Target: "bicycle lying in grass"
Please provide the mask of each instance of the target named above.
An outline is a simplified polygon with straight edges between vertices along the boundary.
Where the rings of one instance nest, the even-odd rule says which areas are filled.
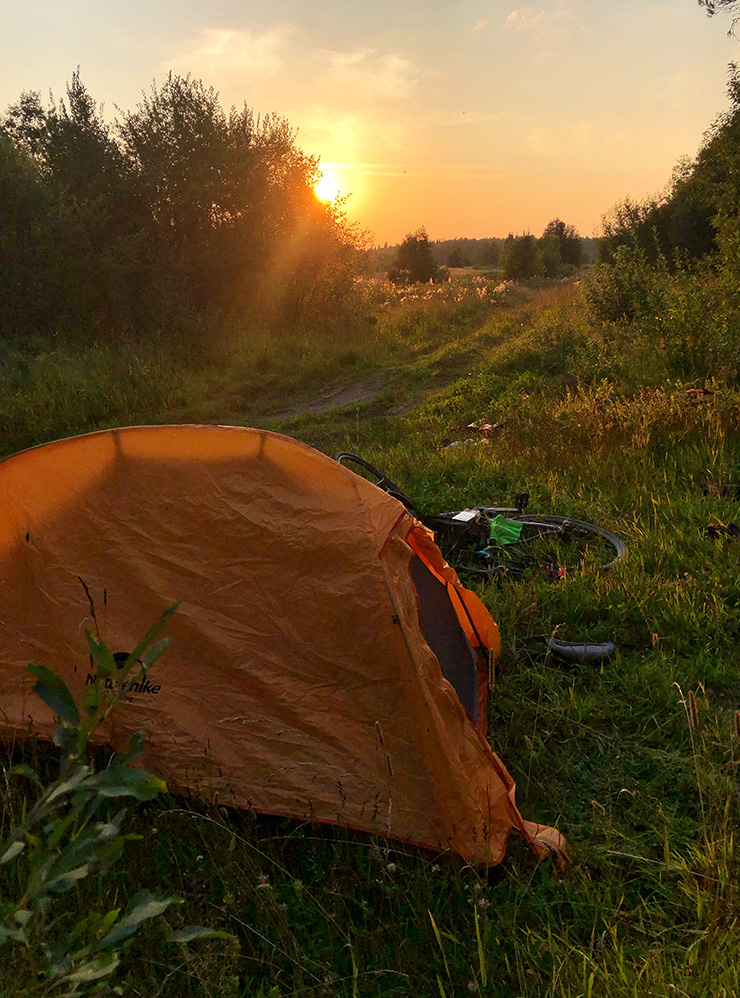
[[[477,506],[461,510],[428,515],[420,511],[412,500],[387,476],[359,456],[341,451],[334,459],[372,482],[402,503],[411,514],[435,534],[435,538],[446,560],[462,577],[487,581],[498,579],[518,579],[533,573],[539,573],[554,581],[591,566],[606,569],[627,556],[627,547],[617,535],[603,527],[580,519],[550,514],[525,513],[529,498],[528,493],[519,493],[513,507]],[[614,653],[614,644],[585,645],[559,641],[551,637],[546,643],[553,652],[566,659],[597,661]]]
[[[462,510],[425,515],[400,488],[379,470],[358,456],[347,452],[339,452],[333,459],[371,481],[402,503],[409,512],[433,532],[445,558],[460,574],[478,576],[488,579],[507,576],[515,579],[538,568],[555,579],[591,564],[606,569],[627,555],[626,545],[617,535],[598,525],[577,518],[548,514],[525,513],[529,498],[528,493],[519,493],[513,507],[477,506]]]

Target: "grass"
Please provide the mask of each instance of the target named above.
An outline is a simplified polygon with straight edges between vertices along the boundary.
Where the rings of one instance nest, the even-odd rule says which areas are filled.
[[[503,651],[490,718],[490,740],[517,781],[522,814],[560,827],[569,838],[574,866],[561,881],[513,841],[503,865],[488,872],[354,833],[168,799],[139,807],[135,829],[142,835],[116,873],[94,885],[99,894],[157,887],[185,898],[176,918],[230,930],[239,943],[213,942],[186,957],[139,942],[119,983],[125,995],[231,998],[246,996],[509,996],[719,998],[740,994],[740,885],[736,837],[740,746],[734,720],[740,701],[737,541],[706,537],[706,525],[740,519],[737,501],[703,486],[740,481],[740,394],[732,383],[677,379],[658,351],[632,328],[591,319],[578,283],[536,290],[510,288],[493,303],[472,296],[385,301],[370,288],[374,321],[360,322],[352,336],[311,343],[230,337],[229,345],[196,361],[170,357],[156,345],[80,350],[28,341],[6,344],[0,380],[0,421],[6,451],[68,433],[119,423],[208,420],[270,426],[326,451],[353,450],[383,469],[428,512],[504,500],[525,489],[539,512],[567,513],[605,524],[626,538],[631,557],[608,573],[594,570],[556,585],[536,577],[480,590],[502,629]],[[361,381],[381,371],[386,377],[378,396],[340,410],[275,419],[287,402],[313,399],[328,387]],[[541,637],[555,632],[570,639],[615,640],[619,654],[604,666],[564,665],[547,656]],[[484,444],[465,428],[480,416],[501,425]],[[6,789],[4,821],[22,804]],[[696,706],[693,731],[683,703],[692,691]],[[714,392],[697,400],[685,390],[702,384]]]

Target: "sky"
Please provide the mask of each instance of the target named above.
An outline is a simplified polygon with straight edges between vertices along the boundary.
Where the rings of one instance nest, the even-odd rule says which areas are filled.
[[[144,91],[171,71],[198,77],[218,90],[224,107],[247,105],[258,113],[278,112],[297,130],[297,145],[322,159],[325,197],[341,193],[348,216],[368,230],[375,244],[396,243],[423,225],[432,239],[504,236],[510,231],[540,234],[549,221],[558,216],[587,236],[598,234],[602,214],[625,196],[640,199],[663,190],[677,160],[694,155],[711,121],[726,107],[727,63],[740,57],[727,17],[708,18],[694,0],[538,0],[520,7],[517,0],[279,0],[125,0],[0,0],[0,110],[9,106],[25,89],[60,95],[78,65],[84,83],[112,121],[118,108],[133,109]]]

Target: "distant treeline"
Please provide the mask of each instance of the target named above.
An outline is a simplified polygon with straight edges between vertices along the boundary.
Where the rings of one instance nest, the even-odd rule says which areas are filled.
[[[272,114],[261,117],[245,106],[225,113],[214,90],[195,79],[170,74],[161,86],[153,86],[134,111],[120,112],[114,124],[107,123],[76,72],[63,99],[45,104],[36,92],[25,92],[0,120],[0,337],[29,332],[69,331],[75,337],[112,338],[119,334],[190,329],[205,317],[249,314],[265,325],[323,325],[336,316],[352,286],[360,238],[338,207],[319,201],[313,189],[320,172],[318,161],[298,149],[287,121]]]
[[[506,238],[492,237],[478,239],[461,237],[450,239],[430,241],[431,255],[438,268],[454,268],[471,267],[484,269],[502,267],[504,250],[510,240],[517,237],[510,234]],[[367,250],[365,256],[365,269],[367,273],[389,273],[395,266],[402,244],[386,245]],[[581,246],[581,254],[580,265],[596,262],[598,256],[598,239],[578,236]],[[544,273],[544,265],[541,260],[540,270]],[[523,276],[536,276],[534,273]]]
[[[432,246],[436,262],[441,266],[454,267],[486,267],[500,265],[503,250],[508,238],[493,237],[478,239],[459,238],[436,241]],[[582,249],[582,263],[594,262],[597,257],[597,240],[579,236]]]

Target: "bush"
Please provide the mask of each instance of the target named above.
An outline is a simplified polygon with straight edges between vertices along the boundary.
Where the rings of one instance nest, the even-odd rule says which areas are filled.
[[[665,268],[650,267],[644,248],[634,243],[617,248],[613,263],[600,265],[587,284],[586,300],[593,318],[598,321],[629,323],[641,316],[659,311],[662,307],[665,293]]]
[[[631,338],[640,341],[664,363],[668,372],[689,379],[717,378],[729,381],[737,380],[740,364],[740,234],[729,233],[721,238],[721,252],[718,259],[702,261],[679,260],[671,273],[664,257],[657,257],[657,265],[651,266],[642,247],[635,245],[618,247],[612,264],[601,264],[586,285],[586,298],[592,320],[615,323],[630,329]]]
[[[423,227],[407,235],[397,252],[394,263],[387,275],[394,284],[425,283],[434,280],[437,276],[438,268],[434,258],[431,245],[426,231]]]
[[[533,235],[528,234],[517,237],[510,235],[506,241],[499,261],[506,279],[523,280],[541,276],[545,273],[545,269],[541,252],[536,239]]]
[[[133,736],[125,753],[119,754],[99,773],[87,758],[90,741],[113,709],[124,699],[131,684],[141,680],[167,646],[168,639],[153,643],[176,604],[158,620],[120,668],[108,646],[86,631],[90,656],[97,670],[97,681],[88,687],[81,713],[65,683],[42,664],[28,666],[36,681],[34,691],[60,719],[54,742],[61,751],[60,776],[46,787],[30,765],[14,765],[8,774],[31,779],[39,793],[20,823],[0,846],[0,863],[8,871],[14,890],[5,890],[0,909],[0,944],[4,957],[0,979],[11,987],[2,993],[25,997],[100,993],[121,962],[143,924],[160,915],[177,900],[172,897],[157,897],[146,890],[137,891],[124,909],[119,905],[107,911],[81,913],[64,899],[89,877],[96,877],[98,892],[108,870],[122,856],[127,835],[121,831],[127,808],[111,810],[110,805],[124,797],[147,802],[167,788],[162,780],[130,765],[142,749],[143,733]],[[227,934],[193,926],[167,935],[172,943]]]

